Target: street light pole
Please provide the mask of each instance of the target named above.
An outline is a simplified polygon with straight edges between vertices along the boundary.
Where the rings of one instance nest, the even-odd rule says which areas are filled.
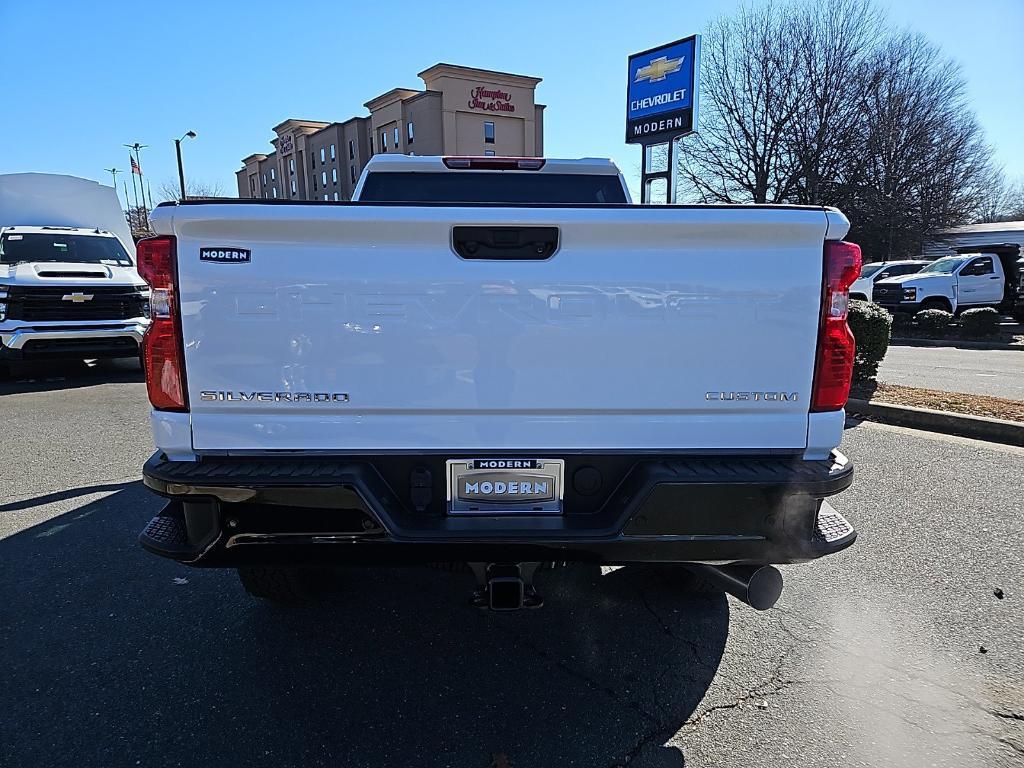
[[[186,198],[186,189],[181,150],[181,142],[186,138],[194,138],[198,135],[193,131],[188,131],[181,137],[174,140],[177,160],[177,166],[179,178],[180,194],[180,198],[183,202]]]

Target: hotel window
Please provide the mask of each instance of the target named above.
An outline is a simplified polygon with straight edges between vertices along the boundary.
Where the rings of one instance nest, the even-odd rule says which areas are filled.
[[[325,163],[326,161],[326,152],[324,147],[320,147],[320,160],[321,164]]]
[[[272,189],[272,196],[275,200],[277,197],[277,189],[278,188],[274,187]]]
[[[271,172],[271,181],[276,181],[276,169],[272,167]]]
[[[291,193],[293,196],[297,194],[297,187],[296,182],[293,178],[291,181]]]
[[[329,197],[328,193],[325,193],[324,196],[324,201],[329,201]]]
[[[371,156],[373,155],[375,150],[374,147],[374,137],[371,131],[369,138],[369,151]]]
[[[354,159],[355,156],[354,151],[354,141],[349,139],[348,145],[349,155],[350,159]]]
[[[335,201],[339,201],[339,194],[336,190],[333,194],[333,200]]]
[[[397,149],[399,148],[399,129],[397,125],[393,128],[393,136],[394,148]]]
[[[332,183],[336,185],[338,181],[338,177],[337,168],[335,167],[336,168],[332,168]]]
[[[267,177],[265,171],[262,175],[262,184],[265,185],[267,184]]]
[[[488,149],[484,151],[484,155],[487,156],[495,156],[495,151],[490,149]]]
[[[412,121],[407,122],[407,143],[410,144],[414,143],[414,125]]]
[[[312,179],[313,191],[317,191],[318,187],[317,186],[317,181],[315,175],[313,175]]]
[[[295,167],[294,158],[290,158],[289,161],[289,170],[292,175],[295,171]]]
[[[354,184],[356,183],[356,174],[354,168],[354,166],[350,166],[350,171],[351,183]]]
[[[327,176],[326,171],[323,171],[321,177],[322,175],[322,184],[325,189],[327,185]]]
[[[380,137],[380,141],[381,151],[386,153],[387,149],[387,132],[382,130]]]
[[[495,124],[491,121],[484,121],[484,139],[485,143],[495,143]]]
[[[333,162],[336,158],[336,147],[334,143],[333,142],[330,146],[330,157]]]
[[[316,163],[315,155],[311,155],[310,157],[311,161],[311,168],[315,169]]]

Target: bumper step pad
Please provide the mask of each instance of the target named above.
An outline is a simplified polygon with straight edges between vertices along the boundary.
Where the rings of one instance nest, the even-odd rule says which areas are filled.
[[[139,536],[140,544],[148,550],[157,554],[172,557],[185,557],[193,554],[195,548],[189,543],[186,524],[184,518],[177,515],[160,514],[150,520]]]
[[[845,517],[826,502],[822,502],[817,518],[816,526],[813,535],[814,542],[823,545],[831,545],[848,537],[854,533],[854,527]]]

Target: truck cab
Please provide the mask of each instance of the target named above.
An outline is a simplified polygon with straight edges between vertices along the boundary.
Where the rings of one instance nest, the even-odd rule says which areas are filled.
[[[968,246],[932,262],[916,273],[878,281],[874,287],[874,301],[891,311],[912,312],[929,309],[938,309],[955,313],[968,308],[990,307],[1007,312],[1011,311],[1016,300],[1020,276],[1017,261],[1020,249],[1016,245],[1001,244],[988,246]]]

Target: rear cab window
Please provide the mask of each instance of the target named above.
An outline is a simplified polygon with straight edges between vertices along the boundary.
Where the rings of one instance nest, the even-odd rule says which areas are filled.
[[[480,172],[462,170],[446,172],[372,172],[368,174],[360,195],[360,201],[407,203],[473,203],[518,204],[540,203],[557,204],[624,204],[628,200],[617,175],[544,173],[521,171]]]

